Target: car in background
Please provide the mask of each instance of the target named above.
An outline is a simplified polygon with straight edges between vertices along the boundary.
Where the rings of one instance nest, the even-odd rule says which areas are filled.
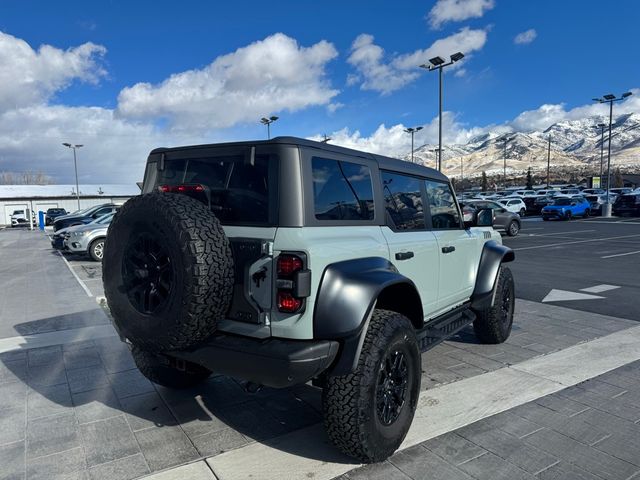
[[[523,197],[536,196],[536,192],[533,190],[517,190],[515,191],[514,191],[510,194],[507,196],[516,196]]]
[[[76,214],[66,215],[58,217],[54,222],[53,225],[54,232],[68,227],[86,224],[90,223],[96,219],[105,215],[116,212],[121,206],[114,204],[103,204],[83,210]]]
[[[629,187],[615,187],[617,188],[612,188],[609,190],[611,194],[619,195],[632,193],[633,189]]]
[[[489,208],[493,210],[493,229],[503,231],[509,236],[517,236],[521,228],[521,221],[520,216],[516,213],[510,212],[503,206],[496,202],[487,200],[470,200],[461,204],[463,212],[464,221],[467,222],[473,221],[479,210]]]
[[[51,225],[54,221],[55,219],[59,217],[67,214],[66,210],[63,208],[48,208],[45,214],[45,225]]]
[[[10,215],[11,227],[24,226],[29,225],[28,214],[29,216],[29,209],[22,209],[18,210],[14,210],[12,214]],[[34,226],[35,224],[35,216],[34,212],[31,212],[31,215]]]
[[[558,195],[577,195],[581,194],[581,193],[580,189],[576,188],[563,188],[558,191]]]
[[[581,192],[582,195],[601,195],[606,194],[606,190],[599,188],[586,188],[588,189],[583,189]]]
[[[69,228],[65,233],[63,244],[63,250],[73,253],[88,255],[92,260],[100,262],[103,258],[104,246],[108,228],[115,214],[111,213],[100,217],[90,224],[77,226]]]
[[[555,199],[553,204],[545,206],[541,211],[543,220],[546,221],[552,218],[555,218],[561,220],[570,220],[575,216],[589,217],[590,213],[590,204],[584,197],[577,195],[573,197],[565,196],[557,196]]]
[[[589,202],[590,206],[590,215],[602,215],[602,210],[603,206],[606,202],[606,193],[604,194],[589,194],[585,195],[585,199]]]
[[[527,207],[524,200],[520,198],[514,198],[508,197],[503,199],[498,199],[497,202],[510,212],[517,213],[522,217],[526,215]]]
[[[640,216],[640,189],[638,189],[629,193],[619,195],[613,204],[612,209],[612,213],[617,216]]]

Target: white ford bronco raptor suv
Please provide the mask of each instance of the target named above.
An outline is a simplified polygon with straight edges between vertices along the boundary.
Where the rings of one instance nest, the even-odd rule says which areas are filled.
[[[514,260],[514,252],[501,244],[500,235],[491,228],[492,210],[481,210],[466,225],[448,179],[438,171],[404,161],[297,138],[281,137],[272,140],[156,149],[148,156],[142,194],[127,201],[111,222],[104,250],[103,277],[105,292],[116,329],[123,340],[130,344],[138,369],[153,382],[173,388],[191,387],[215,372],[278,389],[312,381],[323,388],[324,423],[330,439],[344,452],[366,463],[384,460],[400,446],[411,424],[420,392],[421,354],[472,323],[480,342],[501,343],[511,334],[514,306],[514,281],[505,263]]]

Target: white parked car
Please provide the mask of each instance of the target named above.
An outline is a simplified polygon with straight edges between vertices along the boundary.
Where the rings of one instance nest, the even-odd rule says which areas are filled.
[[[508,197],[509,198],[500,199],[496,201],[501,204],[507,210],[514,213],[518,213],[522,218],[526,213],[526,205],[522,199],[518,198]]]

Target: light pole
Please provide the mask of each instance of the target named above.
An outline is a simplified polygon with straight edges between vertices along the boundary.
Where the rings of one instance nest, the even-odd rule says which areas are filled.
[[[277,116],[271,116],[268,118],[264,117],[259,121],[267,127],[268,139],[270,139],[270,125],[274,122],[280,118]]]
[[[439,163],[440,153],[440,149],[438,148],[431,150],[434,152],[435,160],[435,167],[437,170]]]
[[[547,189],[551,188],[550,187],[550,165],[551,145],[551,132],[549,135],[548,141],[548,145],[547,166]]]
[[[602,188],[603,184],[603,169],[604,147],[604,130],[607,124],[603,123],[599,123],[598,125],[594,126],[594,128],[600,128],[601,132],[601,146],[600,151],[601,155],[600,170],[600,188]]]
[[[443,98],[443,68],[451,65],[464,58],[464,53],[458,52],[450,55],[450,61],[446,62],[442,57],[437,56],[429,60],[430,65],[424,64],[420,65],[419,68],[424,68],[430,71],[437,70],[439,71],[439,151],[438,170],[441,171],[442,131],[442,120]]]
[[[422,126],[418,126],[416,127],[409,127],[405,129],[404,130],[405,133],[409,133],[411,136],[411,161],[413,164],[414,160],[414,134],[419,131],[423,129],[423,127]]]
[[[76,185],[76,194],[78,206],[78,209],[80,209],[79,186],[78,179],[77,167],[77,163],[76,150],[84,146],[81,144],[73,144],[65,142],[61,144],[73,150],[74,164],[75,175]]]
[[[632,95],[632,92],[624,92],[619,98],[612,94],[605,95],[601,98],[593,98],[593,101],[600,103],[609,103],[610,110],[609,115],[609,130],[608,149],[607,172],[607,191],[605,208],[602,216],[611,217],[610,188],[610,172],[611,152],[612,130],[612,121],[613,103],[617,101],[621,101]]]
[[[503,140],[503,179],[505,189],[506,187],[506,169],[507,151],[506,146],[507,148],[507,143],[512,140],[514,138],[508,139],[505,137]]]

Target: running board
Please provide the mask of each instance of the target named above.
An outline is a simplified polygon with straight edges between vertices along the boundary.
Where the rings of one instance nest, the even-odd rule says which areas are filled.
[[[419,346],[422,352],[426,352],[440,343],[450,338],[475,320],[475,315],[470,309],[467,303],[441,316],[429,321],[425,326],[416,331]]]

